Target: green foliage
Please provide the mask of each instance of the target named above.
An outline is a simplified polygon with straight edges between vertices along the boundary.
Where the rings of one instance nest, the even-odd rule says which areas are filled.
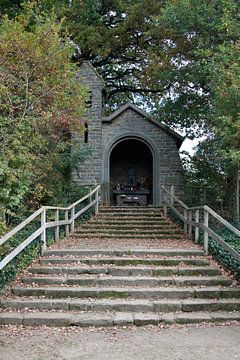
[[[233,256],[223,249],[216,241],[212,240],[210,240],[209,243],[209,247],[210,251],[216,260],[217,260],[227,269],[234,273],[237,279],[240,280],[240,262],[234,259]]]
[[[13,20],[3,18],[0,28],[0,137],[1,144],[0,165],[0,184],[1,188],[0,201],[0,220],[1,226],[8,223],[20,213],[25,216],[24,212],[28,210],[32,211],[50,198],[56,196],[55,189],[64,185],[70,180],[70,171],[71,131],[78,132],[82,129],[81,119],[86,91],[76,78],[77,67],[70,60],[74,50],[68,37],[62,37],[62,23],[58,21],[54,15],[48,16],[40,12],[34,3],[26,6],[24,12]]]
[[[17,274],[21,272],[23,269],[29,265],[40,255],[41,243],[40,236],[22,251],[22,252],[0,271],[0,289],[4,288],[12,281],[13,281]],[[2,259],[21,243],[29,236],[40,226],[40,222],[36,222],[25,228],[10,240],[6,243],[0,247],[0,260]],[[94,208],[91,208],[81,215],[75,222],[75,226],[79,226],[83,222],[87,220],[91,217],[94,212]],[[69,197],[65,199],[69,205],[71,198],[76,200],[76,196],[81,197],[87,191],[82,189],[78,189],[78,193],[74,190],[68,192]],[[54,229],[48,229],[46,233],[47,245],[49,246],[54,244]],[[60,229],[60,241],[65,235],[64,229],[62,226]]]
[[[39,255],[40,251],[40,246],[41,244],[39,239],[37,239],[30,245],[21,253],[9,263],[6,267],[1,270],[0,275],[0,289],[2,289],[7,285],[15,278],[16,274],[20,272],[27,266],[31,264],[34,259]],[[6,252],[7,248],[5,245],[5,247],[1,246],[0,249],[0,259],[4,258],[4,257],[9,251]],[[15,240],[16,243],[20,243],[23,239],[19,240]]]
[[[63,26],[70,34],[76,48],[74,60],[79,63],[83,60],[90,60],[105,80],[108,88],[108,99],[112,109],[129,100],[154,111],[155,116],[173,126],[177,124],[188,132],[192,132],[191,126],[196,124],[199,131],[208,130],[208,124],[212,109],[212,92],[209,65],[219,47],[236,41],[238,37],[239,21],[239,3],[233,0],[214,0],[210,1],[186,0],[173,1],[139,0],[130,1],[126,0],[89,0],[85,1],[43,0],[38,3],[38,7],[50,15],[53,7],[59,18],[63,20]],[[16,0],[12,0],[5,9],[8,13],[21,8]]]

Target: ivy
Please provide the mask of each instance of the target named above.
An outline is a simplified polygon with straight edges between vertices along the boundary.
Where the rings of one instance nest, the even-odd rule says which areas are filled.
[[[209,243],[209,249],[212,254],[216,260],[217,260],[227,269],[234,273],[237,279],[240,280],[240,262],[236,260],[233,256],[222,248],[216,241],[212,240],[210,240]]]

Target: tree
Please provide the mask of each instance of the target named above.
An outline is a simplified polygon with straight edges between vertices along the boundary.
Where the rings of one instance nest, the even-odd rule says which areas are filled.
[[[41,13],[36,15],[34,5],[30,5],[23,14],[12,20],[5,17],[2,21],[0,29],[0,139],[1,146],[0,163],[0,184],[1,188],[0,203],[0,213],[2,221],[15,214],[23,205],[31,192],[31,196],[28,206],[33,207],[42,202],[45,197],[57,186],[62,174],[59,170],[62,157],[71,145],[70,132],[75,131],[81,131],[81,119],[86,91],[76,78],[77,67],[70,60],[74,50],[67,37],[60,37],[62,25],[54,16],[48,17]]]
[[[88,0],[84,1],[72,0],[42,0],[39,6],[50,12],[53,6],[59,18],[63,19],[64,26],[69,32],[76,47],[74,59],[79,65],[84,60],[90,60],[107,83],[108,104],[112,110],[122,104],[131,101],[152,112],[156,117],[172,126],[178,126],[186,129],[189,134],[194,126],[202,131],[207,129],[206,125],[211,107],[211,89],[209,85],[208,70],[203,61],[209,60],[219,45],[234,38],[233,33],[228,33],[219,26],[223,20],[224,14],[224,0],[201,1],[195,0],[162,1],[150,0]]]

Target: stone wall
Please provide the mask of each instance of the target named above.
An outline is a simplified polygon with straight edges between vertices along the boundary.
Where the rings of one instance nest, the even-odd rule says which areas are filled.
[[[87,153],[83,162],[79,165],[78,170],[73,172],[73,181],[80,185],[93,185],[100,184],[102,176],[101,172],[102,170],[101,166],[102,154],[102,91],[104,87],[103,81],[88,62],[84,62],[78,75],[79,81],[80,81],[89,88],[90,92],[89,100],[91,100],[91,104],[89,103],[83,118],[83,126],[85,122],[88,124],[88,143],[84,143],[84,132],[78,136],[73,135],[74,142],[83,149],[83,153]]]

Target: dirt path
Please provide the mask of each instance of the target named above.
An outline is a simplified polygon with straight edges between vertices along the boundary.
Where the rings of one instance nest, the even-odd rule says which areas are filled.
[[[50,328],[27,329],[12,327],[4,327],[0,328],[0,356],[1,360],[16,360],[20,359],[29,360],[86,360],[84,359],[111,360],[162,360],[226,360],[236,360],[240,359],[240,326],[234,323],[233,325],[213,326],[208,325],[199,327],[195,326],[166,328],[162,329],[158,327],[105,329],[87,329],[71,328],[67,329],[57,328],[48,329]]]

